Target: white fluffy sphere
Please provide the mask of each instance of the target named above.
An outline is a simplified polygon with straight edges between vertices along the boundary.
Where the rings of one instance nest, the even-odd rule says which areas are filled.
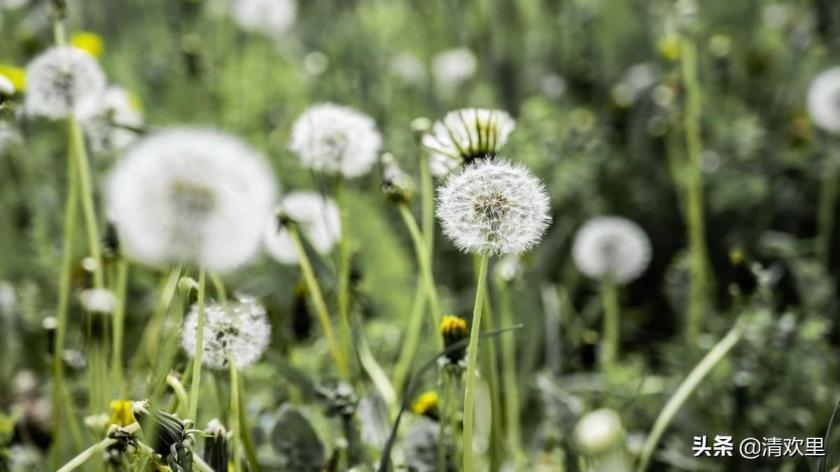
[[[281,202],[280,207],[283,213],[297,224],[300,232],[320,254],[326,254],[333,248],[340,238],[341,226],[339,209],[333,201],[314,192],[293,192],[286,195]],[[277,218],[271,217],[265,232],[265,245],[267,253],[278,262],[285,264],[297,264],[299,256],[286,227],[278,227]]]
[[[271,329],[265,308],[251,298],[222,304],[210,304],[205,307],[205,315],[204,338],[202,363],[207,367],[215,369],[225,369],[231,361],[240,370],[257,362],[269,345]],[[193,305],[183,324],[182,343],[184,351],[191,357],[195,357],[196,343],[198,328],[198,306]]]
[[[53,47],[39,55],[28,64],[26,74],[27,78],[25,100],[25,109],[29,114],[54,119],[65,118],[75,113],[80,105],[87,100],[95,100],[105,89],[106,81],[105,76],[95,58],[83,50],[72,47]]]
[[[591,218],[575,235],[572,251],[573,260],[580,271],[590,278],[621,284],[625,284],[637,278],[646,270],[651,258],[651,249],[650,242],[644,230],[635,223],[624,218],[612,216]]]
[[[835,67],[820,73],[812,82],[809,89],[807,99],[807,104],[810,115],[814,123],[819,127],[831,133],[840,133],[840,67]]]

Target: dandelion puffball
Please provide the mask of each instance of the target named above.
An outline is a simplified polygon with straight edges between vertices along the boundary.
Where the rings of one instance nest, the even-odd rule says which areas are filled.
[[[575,236],[572,251],[573,260],[580,271],[590,278],[622,284],[627,283],[637,278],[646,270],[651,258],[651,245],[646,233],[636,223],[621,217],[608,216],[592,218],[579,230]]]
[[[481,159],[466,167],[462,173],[450,177],[445,184],[438,189],[437,215],[441,222],[444,233],[464,252],[496,255],[523,252],[534,246],[540,239],[551,220],[549,213],[549,198],[543,184],[522,165],[515,165],[503,159]]]
[[[258,251],[266,222],[272,213],[275,200],[275,185],[272,173],[262,156],[235,137],[212,130],[182,128],[163,131],[144,138],[131,148],[117,166],[108,182],[108,206],[122,246],[129,255],[148,265],[157,266],[173,263],[185,263],[203,266],[212,271],[230,270],[245,263]]]
[[[432,173],[436,176],[441,177],[476,159],[496,155],[504,144],[515,126],[515,122],[507,112],[499,110],[469,108],[449,112],[442,120],[435,122],[430,131],[423,136],[422,144],[430,153],[430,165]]]
[[[96,99],[105,89],[106,82],[105,76],[95,58],[86,52],[74,47],[53,47],[36,57],[27,67],[26,80],[25,108],[29,114],[54,119],[65,118],[75,113],[78,107],[87,100]]]
[[[574,432],[575,441],[582,452],[590,456],[602,454],[608,452],[617,446],[622,442],[623,434],[623,429],[619,415],[615,411],[608,409],[601,409],[587,413],[582,417],[575,427]]]
[[[475,74],[478,64],[478,62],[473,52],[467,48],[456,48],[441,52],[434,57],[432,61],[432,66],[433,74],[437,84],[446,91],[450,92],[459,85],[470,78]]]
[[[290,149],[297,154],[303,166],[314,170],[334,174],[341,174],[345,177],[356,177],[369,171],[377,160],[382,139],[373,119],[368,116],[350,108],[327,103],[312,106],[296,119],[292,127]]]
[[[292,192],[285,196],[280,205],[282,213],[296,224],[301,234],[305,236],[315,250],[322,254],[328,253],[335,245],[340,237],[341,231],[340,214],[337,206],[332,200],[314,192]],[[267,253],[278,262],[285,264],[297,264],[299,255],[286,227],[278,226],[277,219],[273,214],[266,227],[264,242]]]
[[[834,67],[819,74],[812,82],[809,89],[807,99],[807,104],[810,115],[814,123],[819,127],[829,132],[840,134],[840,67]]]
[[[271,36],[281,34],[289,30],[295,21],[297,13],[297,4],[295,0],[234,0],[230,7],[231,16],[236,23],[245,30],[262,33]]]
[[[206,367],[214,369],[225,369],[231,361],[238,369],[246,368],[259,360],[269,344],[271,329],[264,306],[251,299],[246,298],[241,300],[220,304],[208,304],[205,308],[204,342],[202,362]],[[182,337],[182,348],[191,357],[195,357],[198,317],[198,307],[194,304],[184,321]]]
[[[133,129],[143,126],[143,119],[138,107],[134,104],[130,94],[120,87],[116,86],[111,86],[100,96],[95,99],[85,101],[79,108],[78,115],[92,148],[97,152],[101,152],[109,150],[124,150],[137,139],[138,135]]]

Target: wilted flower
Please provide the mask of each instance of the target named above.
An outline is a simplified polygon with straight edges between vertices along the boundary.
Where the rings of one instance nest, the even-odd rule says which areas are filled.
[[[236,138],[217,131],[183,128],[160,132],[140,140],[122,159],[108,182],[109,212],[118,231],[122,248],[130,255],[147,264],[158,266],[170,263],[195,263],[214,271],[228,270],[245,263],[258,251],[265,224],[272,212],[275,199],[275,186],[271,171],[261,156]]]
[[[268,322],[265,307],[253,300],[246,299],[222,304],[210,304],[205,307],[204,346],[203,365],[215,369],[225,369],[231,361],[239,370],[248,367],[259,359],[269,344],[271,327]],[[184,351],[193,358],[195,354],[198,320],[198,306],[194,304],[184,322],[182,344]]]
[[[327,103],[312,106],[297,119],[292,127],[290,149],[297,154],[303,166],[327,173],[339,173],[346,177],[353,177],[361,175],[369,171],[377,159],[382,139],[373,119],[351,108]]]
[[[105,76],[96,60],[88,53],[74,47],[53,47],[35,58],[27,67],[27,92],[25,98],[25,107],[30,114],[55,119],[65,118],[76,112],[78,106],[85,101],[98,97],[105,89]]]
[[[476,57],[470,49],[466,48],[457,48],[444,51],[438,54],[433,58],[432,65],[434,77],[438,85],[447,91],[450,91],[465,81],[471,78],[475,73],[478,65]]]
[[[582,417],[575,427],[574,433],[576,442],[580,449],[587,455],[599,455],[610,451],[620,444],[623,439],[623,430],[619,416],[615,411],[608,409],[601,409],[588,413]]]
[[[575,235],[572,251],[573,260],[580,271],[590,278],[624,284],[636,279],[648,266],[651,256],[650,242],[644,231],[635,223],[624,218],[610,216],[591,218]]]
[[[203,456],[204,461],[215,471],[228,471],[229,459],[228,445],[230,434],[224,427],[219,420],[214,418],[207,425],[205,429],[205,446]]]
[[[295,22],[297,11],[297,4],[295,0],[232,0],[230,13],[233,19],[243,29],[272,36],[278,35],[288,31]]]
[[[440,177],[476,159],[495,156],[506,142],[509,135],[515,127],[515,122],[508,113],[500,110],[469,108],[449,112],[442,120],[435,122],[430,132],[425,134],[422,139],[422,145],[430,151],[430,164],[432,173]]]
[[[820,73],[812,82],[809,89],[807,99],[807,105],[813,122],[819,127],[831,133],[840,133],[840,67],[834,67]]]
[[[482,159],[466,167],[462,173],[450,177],[446,184],[438,188],[437,216],[441,221],[444,233],[464,252],[489,254],[493,255],[523,252],[531,248],[538,242],[551,220],[549,213],[549,199],[543,184],[524,167],[501,159]]]
[[[327,254],[339,240],[341,232],[341,224],[339,210],[333,200],[314,192],[293,192],[286,195],[280,204],[281,220],[290,220],[290,224],[296,224],[300,231],[320,254]],[[284,224],[278,222],[277,217],[271,216],[265,230],[264,243],[268,254],[277,261],[284,264],[296,264],[299,259],[296,248],[287,229]]]
[[[164,458],[168,464],[192,465],[191,439],[187,433],[189,423],[182,420],[176,416],[161,410],[152,411],[149,400],[144,401],[134,402],[132,406],[132,412],[146,435],[153,434],[152,438],[147,438],[155,452]],[[190,469],[174,469],[178,470],[192,470]]]
[[[108,150],[122,150],[126,148],[136,140],[138,135],[134,129],[143,126],[143,119],[130,94],[120,87],[111,86],[99,97],[87,101],[80,105],[78,115],[92,147],[97,152],[102,152]]]
[[[107,314],[113,312],[117,302],[114,293],[108,290],[100,288],[86,289],[81,293],[80,298],[81,303],[85,310],[91,313],[98,313]]]

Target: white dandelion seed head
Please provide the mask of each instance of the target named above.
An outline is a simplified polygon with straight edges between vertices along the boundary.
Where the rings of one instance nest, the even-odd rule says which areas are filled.
[[[408,85],[417,86],[423,85],[428,79],[428,75],[426,66],[416,55],[405,52],[396,55],[391,58],[390,65],[390,70],[392,74]]]
[[[625,284],[639,277],[648,267],[651,257],[651,244],[644,230],[635,223],[624,218],[612,216],[592,218],[578,230],[573,242],[572,255],[577,268],[585,275],[593,279]]]
[[[226,369],[231,361],[239,369],[243,369],[257,362],[269,345],[271,329],[265,307],[252,299],[248,299],[219,304],[208,304],[205,308],[204,342],[202,364],[211,369]],[[191,357],[195,357],[198,326],[198,305],[193,305],[184,321],[182,337],[182,348]]]
[[[319,253],[326,254],[333,248],[340,238],[341,228],[339,209],[332,199],[326,198],[315,192],[291,192],[284,197],[280,204],[280,208],[284,215],[294,221],[301,233]],[[297,251],[292,241],[287,228],[278,226],[277,218],[272,215],[265,229],[264,243],[267,253],[278,262],[285,264],[297,264],[299,259]]]
[[[101,313],[105,314],[112,313],[116,306],[117,301],[114,293],[106,289],[96,288],[84,290],[80,295],[80,301],[84,309],[91,313]]]
[[[16,90],[13,82],[8,78],[0,73],[0,97],[9,97],[15,94]]]
[[[96,152],[103,152],[109,150],[123,150],[130,146],[138,137],[137,133],[128,128],[140,128],[143,124],[142,115],[133,102],[129,93],[119,86],[111,86],[100,96],[95,99],[88,100],[81,104],[77,114],[87,135],[92,148]]]
[[[287,32],[294,24],[297,14],[297,2],[293,0],[233,0],[230,9],[231,16],[236,23],[245,30],[274,36]]]
[[[807,96],[807,105],[811,118],[816,125],[826,131],[840,135],[840,67],[834,67],[818,74],[811,84]]]
[[[265,223],[272,213],[275,200],[275,183],[271,170],[261,155],[233,136],[213,130],[182,128],[162,131],[143,138],[127,152],[108,180],[108,211],[118,232],[121,244],[129,255],[148,265],[159,266],[174,263],[197,264],[215,272],[233,269],[249,261],[259,249]]]
[[[334,174],[339,173],[346,177],[356,177],[368,172],[377,160],[382,139],[373,119],[351,108],[327,103],[313,106],[298,117],[292,127],[290,149],[297,154],[303,166],[318,171]]]
[[[438,188],[437,216],[441,221],[444,233],[464,252],[497,255],[523,252],[537,244],[550,222],[549,198],[543,184],[522,165],[515,165],[504,159],[481,159],[467,166],[462,173],[454,175],[447,180],[446,184]]]
[[[445,90],[449,90],[453,89],[465,81],[473,77],[477,69],[478,62],[474,53],[469,48],[456,48],[441,52],[435,56],[432,61],[432,68],[434,77],[437,84]]]
[[[430,165],[432,173],[436,176],[441,177],[446,175],[472,160],[496,155],[507,141],[508,137],[515,127],[515,120],[506,111],[478,108],[468,108],[448,112],[443,119],[434,123],[430,131],[422,137],[422,144],[430,153]]]
[[[25,98],[25,108],[29,114],[54,119],[65,118],[75,113],[80,105],[87,100],[95,99],[105,90],[106,82],[105,76],[95,58],[83,50],[73,47],[53,47],[44,52],[31,61],[26,70],[27,84]]]
[[[623,429],[619,415],[614,411],[610,409],[601,409],[587,413],[582,417],[576,425],[574,430],[574,434],[576,442],[583,452],[590,455],[598,455],[610,451],[622,441],[623,433]]]

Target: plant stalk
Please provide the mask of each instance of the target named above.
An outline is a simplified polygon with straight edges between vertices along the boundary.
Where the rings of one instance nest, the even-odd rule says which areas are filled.
[[[198,313],[198,318],[196,338],[196,347],[193,362],[192,381],[190,391],[189,418],[198,424],[197,412],[199,396],[204,344],[205,310],[206,271],[203,267],[199,269],[198,293],[197,297]]]
[[[480,334],[481,317],[483,313],[487,274],[490,255],[482,254],[480,260],[469,345],[468,346],[468,361],[465,385],[463,438],[463,472],[471,472],[475,470],[473,446],[474,406],[476,382],[476,371],[478,356],[478,341]]]

